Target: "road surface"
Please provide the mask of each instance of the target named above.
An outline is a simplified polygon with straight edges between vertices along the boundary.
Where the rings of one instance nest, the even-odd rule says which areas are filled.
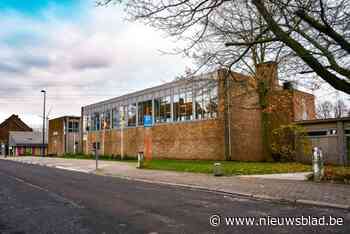
[[[69,171],[35,165],[31,165],[8,161],[0,160],[0,233],[111,233],[259,233],[350,233],[350,215],[348,211],[338,209],[334,209],[276,203],[202,191],[198,191],[172,186],[152,184],[90,174]],[[326,223],[330,219],[339,221],[338,225],[316,226],[308,225],[304,226],[276,225],[269,226],[261,224],[260,217],[266,222],[282,217],[290,217],[308,219],[325,217]],[[226,225],[227,217],[254,217],[253,225]],[[212,226],[209,220],[213,215]],[[220,216],[220,225],[216,215]]]

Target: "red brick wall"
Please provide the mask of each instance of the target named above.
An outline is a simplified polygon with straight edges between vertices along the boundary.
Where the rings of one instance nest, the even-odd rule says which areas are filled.
[[[229,98],[230,108],[230,121],[231,155],[231,160],[253,161],[262,160],[262,143],[261,120],[261,109],[259,105],[259,96],[256,90],[257,87],[255,78],[234,73],[230,79],[230,94]]]
[[[154,126],[150,129],[152,136],[152,158],[158,158],[192,159],[212,159],[223,160],[224,150],[223,130],[222,125],[219,120],[209,120],[205,121],[196,121],[184,123],[162,124]],[[121,137],[121,130],[107,130],[99,134],[91,132],[88,134],[89,154],[92,154],[92,145],[96,140],[97,136],[101,144],[100,154],[111,155],[120,155]],[[139,127],[135,128],[124,128],[124,154],[130,156],[136,156],[139,151],[144,151],[144,136],[145,132],[143,127]]]
[[[293,101],[294,107],[294,113],[295,113],[294,117],[294,121],[307,120],[317,119],[316,118],[315,103],[315,96],[311,94],[295,90],[294,91],[294,97]]]

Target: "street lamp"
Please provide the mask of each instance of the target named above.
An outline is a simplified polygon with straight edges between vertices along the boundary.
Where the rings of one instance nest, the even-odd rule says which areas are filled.
[[[43,111],[43,119],[42,134],[43,134],[42,137],[42,157],[44,157],[45,153],[45,122],[46,118],[45,114],[46,110],[45,111],[46,107],[46,92],[45,90],[41,90],[41,91],[44,95]]]

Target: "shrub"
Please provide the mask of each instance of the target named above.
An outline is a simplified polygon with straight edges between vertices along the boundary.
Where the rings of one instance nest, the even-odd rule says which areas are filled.
[[[276,129],[272,130],[271,146],[271,150],[272,156],[275,161],[295,161],[297,153],[301,150],[303,154],[308,155],[311,151],[311,144],[310,140],[306,137],[307,133],[303,127],[293,124],[283,125]]]
[[[331,181],[336,182],[340,182],[350,184],[350,168],[348,167],[338,167],[326,166],[325,168],[323,180]]]

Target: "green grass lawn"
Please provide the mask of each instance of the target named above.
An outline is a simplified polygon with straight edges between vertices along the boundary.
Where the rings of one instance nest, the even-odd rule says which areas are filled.
[[[311,171],[311,166],[298,163],[286,163],[264,162],[250,162],[228,161],[220,161],[223,166],[223,170],[225,175],[240,175],[263,174],[283,173],[300,172],[306,172]],[[213,173],[213,164],[218,161],[181,160],[152,160],[145,163],[145,169],[167,170],[187,172],[204,173]]]

